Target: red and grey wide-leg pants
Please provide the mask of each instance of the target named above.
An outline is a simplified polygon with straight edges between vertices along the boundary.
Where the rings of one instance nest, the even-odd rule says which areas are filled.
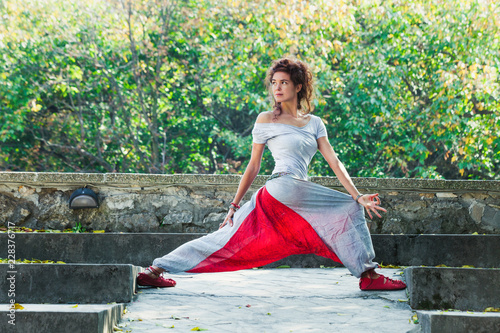
[[[262,266],[294,254],[308,254],[313,253],[342,263],[355,277],[360,277],[363,272],[376,267],[376,263],[372,262],[375,255],[370,235],[365,221],[363,207],[354,201],[351,196],[313,183],[286,175],[269,181],[253,195],[251,200],[241,207],[235,214],[233,218],[234,223],[232,227],[228,225],[217,231],[184,244],[165,256],[155,259],[153,264],[171,273],[186,272],[194,273],[232,271]]]

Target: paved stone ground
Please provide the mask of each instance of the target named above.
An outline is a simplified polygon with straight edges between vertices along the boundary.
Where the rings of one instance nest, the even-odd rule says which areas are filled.
[[[409,321],[414,313],[407,303],[406,291],[378,291],[364,292],[359,290],[358,280],[344,268],[283,268],[279,269],[256,269],[233,272],[187,275],[171,275],[177,282],[176,288],[163,288],[141,289],[138,299],[129,305],[126,313],[119,326],[125,332],[191,332],[196,327],[209,332],[253,333],[274,332],[407,332],[418,327]],[[393,269],[380,269],[385,276],[401,278],[401,270]]]

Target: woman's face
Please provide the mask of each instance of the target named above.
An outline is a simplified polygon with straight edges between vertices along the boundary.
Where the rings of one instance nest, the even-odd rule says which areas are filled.
[[[272,87],[273,95],[276,101],[281,103],[289,101],[293,101],[296,98],[297,94],[300,90],[302,85],[295,86],[291,80],[289,74],[284,72],[276,72],[273,76],[271,83]]]

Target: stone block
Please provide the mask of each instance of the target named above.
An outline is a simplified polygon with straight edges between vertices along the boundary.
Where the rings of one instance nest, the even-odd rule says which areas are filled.
[[[110,333],[114,332],[113,327],[118,324],[123,314],[125,308],[124,304],[95,304],[91,305],[81,304],[77,306],[65,304],[66,305],[46,304],[22,304],[24,309],[15,311],[15,326],[8,323],[9,315],[8,304],[0,304],[0,315],[2,319],[0,322],[0,332],[28,332],[51,333],[67,332],[76,333]]]
[[[141,266],[149,266],[155,258],[165,255],[184,243],[204,235],[199,233],[191,234],[184,233],[176,234],[150,233],[104,233],[100,234],[88,233],[15,233],[16,257],[23,259],[33,259],[60,261],[71,263],[119,264],[131,264]],[[7,247],[0,247],[0,258],[7,258]],[[7,244],[7,233],[0,234],[0,243]]]
[[[135,294],[136,278],[139,268],[131,265],[110,264],[106,265],[86,264],[16,264],[14,269],[10,268],[8,264],[0,264],[0,290],[11,290],[15,295],[15,303],[105,303],[116,302],[120,303],[131,302]],[[0,303],[8,303],[11,299],[7,292],[2,292],[0,296]]]
[[[485,333],[500,332],[500,313],[468,312],[454,312],[432,311],[417,311],[422,333],[466,333],[470,332],[479,333]]]
[[[470,265],[475,267],[490,268],[500,267],[500,235],[451,235],[372,235],[373,242],[376,255],[375,260],[387,264],[410,266],[418,266],[422,265],[431,266],[444,265],[449,266],[460,267],[464,265]]]
[[[489,307],[500,308],[500,269],[447,268],[425,267],[411,267],[404,270],[404,275],[408,286],[408,290],[410,301],[410,306],[414,309],[426,310],[433,309],[456,309],[466,311],[483,311]]]
[[[165,255],[184,243],[205,235],[201,233],[180,233],[176,234],[158,233],[106,233],[100,234],[84,233],[16,233],[16,256],[22,259],[59,260],[69,263],[90,263],[131,264],[141,266],[149,266],[154,259]],[[460,267],[464,265],[471,265],[477,267],[500,267],[500,235],[371,235],[376,255],[375,259],[378,263],[408,266],[426,265],[430,266],[443,265]],[[281,264],[296,267],[305,267],[334,266],[334,262],[314,255],[291,258]],[[0,247],[0,258],[7,258],[7,247]],[[0,234],[0,243],[7,243],[7,233]]]

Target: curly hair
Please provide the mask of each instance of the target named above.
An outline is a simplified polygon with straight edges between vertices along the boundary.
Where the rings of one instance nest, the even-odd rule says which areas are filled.
[[[313,74],[307,65],[303,62],[297,59],[287,57],[274,61],[267,72],[266,82],[267,84],[271,83],[275,73],[280,72],[289,73],[291,80],[295,86],[300,84],[303,86],[297,95],[297,109],[301,111],[302,114],[307,114],[312,112],[314,108],[312,102],[314,97],[313,78]],[[270,87],[269,92],[274,101],[273,109],[274,119],[275,121],[282,111],[281,104],[276,102],[271,88]]]

